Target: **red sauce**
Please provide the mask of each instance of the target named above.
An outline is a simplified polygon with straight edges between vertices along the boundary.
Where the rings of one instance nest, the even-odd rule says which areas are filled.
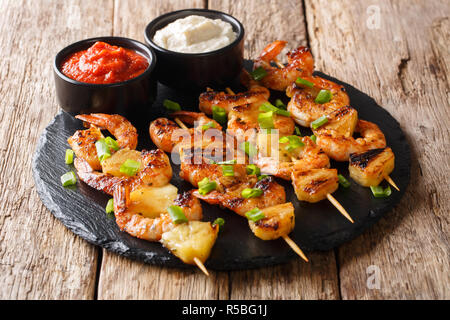
[[[149,64],[146,58],[132,50],[110,45],[103,42],[97,42],[88,49],[77,52],[68,57],[62,64],[61,71],[70,78],[81,82],[97,84],[107,84],[125,81],[136,77],[145,71]]]

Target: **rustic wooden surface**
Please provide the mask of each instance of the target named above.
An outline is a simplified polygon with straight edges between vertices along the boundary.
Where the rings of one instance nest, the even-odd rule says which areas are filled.
[[[154,0],[53,1],[47,0],[34,1],[0,0],[0,138],[0,275],[0,299],[399,299],[450,299],[449,228],[449,153],[446,147],[449,142],[449,53],[450,29],[448,1],[328,0],[266,0],[262,1],[178,0],[174,1]],[[143,40],[143,29],[150,20],[162,13],[189,7],[206,7],[231,13],[244,23],[246,31],[246,58],[254,57],[270,40],[283,39],[290,41],[290,48],[300,44],[311,46],[316,62],[316,68],[353,85],[371,95],[399,121],[413,149],[413,182],[399,206],[363,235],[333,251],[309,254],[310,264],[297,260],[286,265],[261,269],[257,271],[215,272],[208,278],[195,270],[187,271],[150,266],[123,258],[92,246],[72,234],[43,207],[35,191],[31,171],[31,158],[41,131],[58,111],[54,91],[51,63],[56,52],[67,44],[84,38],[102,35],[118,35]],[[379,289],[368,286],[373,270],[380,276]]]

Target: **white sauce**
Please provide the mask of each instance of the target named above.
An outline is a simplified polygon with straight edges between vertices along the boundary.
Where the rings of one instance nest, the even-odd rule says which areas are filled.
[[[186,53],[203,53],[216,50],[226,46],[234,41],[238,35],[232,31],[232,24],[219,19],[214,20],[200,16],[192,15],[185,18],[179,19],[169,24],[155,33],[153,40],[159,46],[171,51]]]

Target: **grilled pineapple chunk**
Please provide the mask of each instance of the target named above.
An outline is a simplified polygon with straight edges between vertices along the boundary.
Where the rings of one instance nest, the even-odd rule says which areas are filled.
[[[350,154],[349,166],[350,177],[362,186],[376,186],[387,176],[393,171],[395,163],[395,157],[390,147],[382,149],[373,149],[363,153]]]
[[[333,193],[338,187],[338,181],[337,170],[335,169],[321,168],[323,169],[313,169],[301,171],[292,171],[292,180],[295,192],[299,200],[314,203],[325,199],[329,193]]]
[[[178,191],[176,187],[171,184],[166,185],[161,187],[142,187],[130,193],[130,211],[140,213],[144,216],[150,218],[155,218],[159,216],[162,212],[165,212],[168,207],[173,204],[173,202],[177,196]]]
[[[120,168],[123,163],[128,159],[137,161],[141,163],[141,152],[134,150],[130,150],[129,148],[125,148],[119,150],[115,153],[109,158],[103,160],[101,164],[103,173],[107,173],[116,176],[125,176],[125,173],[120,172]],[[142,168],[142,162],[141,164],[140,171]]]
[[[295,219],[294,208],[291,202],[289,202],[266,208],[262,210],[266,218],[256,221],[256,222],[249,220],[249,225],[253,233],[259,238],[263,240],[273,240],[285,235],[287,235],[294,229],[295,225]]]
[[[354,130],[357,124],[358,120],[358,114],[356,110],[349,106],[345,106],[330,112],[332,113],[327,114],[328,122],[320,127],[314,131],[319,131],[323,129],[331,130],[335,131],[337,135],[342,136],[349,137],[353,136]]]
[[[161,240],[162,244],[185,263],[190,264],[195,264],[194,259],[196,257],[204,263],[210,255],[211,250],[215,243],[219,229],[219,225],[212,226],[210,222],[194,221],[188,221],[190,222],[180,224],[168,232],[163,233]]]

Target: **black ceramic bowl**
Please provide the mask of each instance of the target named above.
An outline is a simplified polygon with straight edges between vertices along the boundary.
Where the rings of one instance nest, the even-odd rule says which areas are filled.
[[[64,48],[56,55],[53,66],[57,98],[60,107],[67,112],[73,115],[84,113],[116,113],[131,117],[141,114],[147,113],[156,97],[157,83],[155,74],[156,56],[152,49],[140,42],[131,39],[119,37],[98,37],[80,41],[72,44]],[[63,74],[60,69],[62,63],[69,55],[82,50],[86,50],[97,41],[102,41],[112,45],[118,46],[133,50],[147,58],[149,62],[148,68],[140,75],[132,79],[121,82],[109,84],[93,84],[77,81],[70,78]]]
[[[204,9],[187,9],[178,11],[171,12],[158,17],[149,23],[145,30],[145,35],[146,43],[153,48],[156,53],[158,61],[157,72],[158,81],[170,87],[183,90],[194,90],[199,91],[203,90],[208,86],[215,89],[222,88],[237,78],[240,73],[243,65],[244,26],[235,18],[222,12]],[[230,44],[220,49],[204,53],[183,53],[171,51],[163,48],[153,42],[153,37],[156,32],[175,20],[186,17],[192,15],[197,15],[212,19],[220,19],[231,24],[235,33],[237,33],[237,38]]]

